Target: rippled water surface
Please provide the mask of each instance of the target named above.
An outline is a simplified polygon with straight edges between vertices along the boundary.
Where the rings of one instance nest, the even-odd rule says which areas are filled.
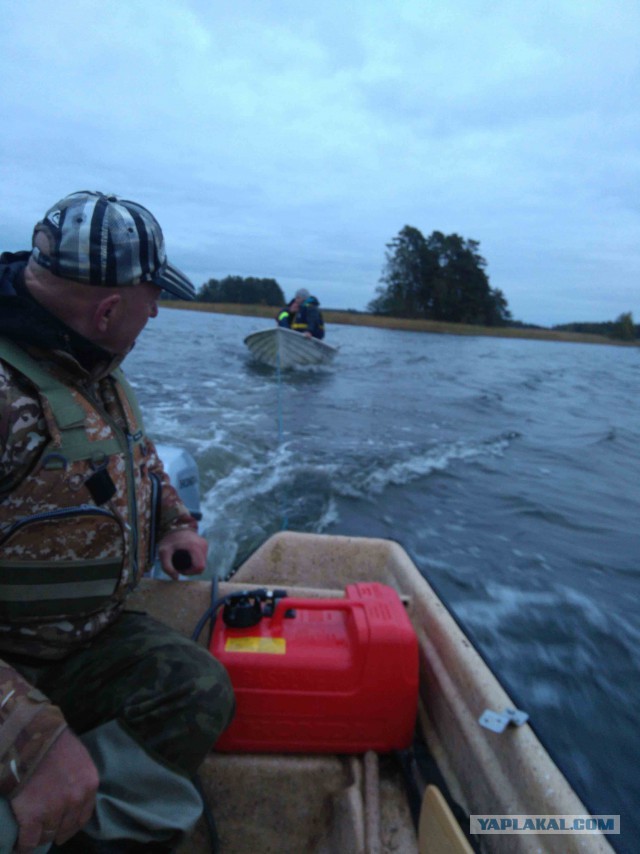
[[[146,330],[124,367],[138,391],[150,433],[159,441],[186,446],[200,465],[204,533],[210,541],[210,570],[223,574],[270,535],[284,527],[294,530],[390,537],[400,542],[443,597],[520,707],[530,713],[532,725],[594,814],[622,814],[622,837],[609,837],[620,850],[636,851],[640,832],[638,787],[640,712],[638,583],[640,544],[640,351],[631,348],[423,334],[342,326],[329,326],[327,341],[341,348],[333,368],[278,374],[251,361],[242,339],[270,321],[164,309]]]

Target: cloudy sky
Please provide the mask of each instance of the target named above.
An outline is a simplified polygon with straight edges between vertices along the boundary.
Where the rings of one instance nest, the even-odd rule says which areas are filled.
[[[578,320],[610,320],[629,310],[640,323],[640,3],[636,0],[326,0],[322,3],[300,0],[0,0],[2,47],[0,54],[0,178],[0,249],[26,248],[34,222],[59,198],[77,189],[101,189],[148,205],[163,225],[170,259],[200,284],[230,274],[275,277],[287,294],[303,284],[315,293],[324,307],[364,309],[376,293],[387,243],[407,224],[429,235],[434,229],[479,240],[492,286],[504,291],[515,319],[547,325]]]

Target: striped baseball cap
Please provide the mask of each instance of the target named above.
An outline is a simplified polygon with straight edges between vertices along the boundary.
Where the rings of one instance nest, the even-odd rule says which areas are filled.
[[[34,229],[32,257],[39,264],[57,276],[90,285],[113,287],[133,286],[142,282],[151,282],[176,297],[187,300],[195,299],[195,287],[183,273],[167,261],[162,231],[156,218],[143,206],[110,194],[88,191],[71,193],[51,207]],[[36,236],[43,231],[49,243],[47,252],[35,245]]]

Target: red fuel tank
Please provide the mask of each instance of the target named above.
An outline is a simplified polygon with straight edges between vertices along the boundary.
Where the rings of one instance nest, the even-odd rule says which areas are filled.
[[[215,750],[241,752],[305,752],[360,753],[371,749],[382,752],[409,747],[416,719],[418,690],[418,642],[402,602],[393,588],[377,583],[360,583],[347,586],[345,599],[277,598],[272,616],[263,616],[256,625],[246,628],[231,628],[218,614],[209,651],[227,667],[235,691],[237,706],[235,719],[215,745]]]

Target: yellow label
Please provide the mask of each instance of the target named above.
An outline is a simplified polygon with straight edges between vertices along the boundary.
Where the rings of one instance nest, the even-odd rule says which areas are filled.
[[[225,643],[225,651],[232,652],[243,652],[273,654],[286,654],[286,640],[282,638],[254,637],[229,637]]]

